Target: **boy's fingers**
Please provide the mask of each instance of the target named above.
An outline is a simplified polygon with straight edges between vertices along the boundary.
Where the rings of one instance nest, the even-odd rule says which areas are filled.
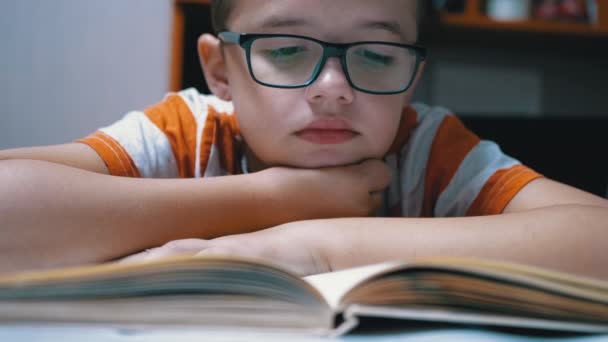
[[[241,254],[234,251],[236,250],[230,248],[218,246],[214,246],[199,251],[196,255],[197,256],[231,256]]]
[[[205,248],[210,246],[210,241],[201,239],[183,239],[171,241],[160,247],[169,253],[176,254],[185,253],[189,253],[197,251]]]
[[[205,248],[209,246],[209,242],[207,240],[193,239],[185,239],[183,240],[177,240],[169,242],[161,247],[151,248],[135,254],[126,257],[119,260],[119,262],[135,262],[152,260],[174,256],[185,255],[193,255]]]
[[[130,255],[117,260],[118,263],[126,263],[133,262],[144,261],[147,253],[148,253],[148,250],[134,254]]]

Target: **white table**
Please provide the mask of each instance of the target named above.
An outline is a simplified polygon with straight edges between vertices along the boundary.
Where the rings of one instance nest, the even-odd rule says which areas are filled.
[[[443,341],[460,342],[495,341],[502,342],[523,341],[538,342],[542,341],[565,342],[608,342],[608,335],[600,335],[565,337],[547,337],[519,335],[488,330],[483,330],[464,328],[455,328],[400,331],[393,331],[380,334],[372,333],[354,334],[335,339],[311,336],[307,336],[291,333],[272,333],[252,330],[214,329],[141,328],[137,329],[129,328],[117,328],[98,326],[67,325],[59,326],[28,325],[0,325],[0,341],[5,342],[101,342],[159,342],[163,341],[178,342],[200,342],[215,341],[226,342],[239,341],[244,342],[256,341],[283,342],[316,341],[408,341],[427,342]]]

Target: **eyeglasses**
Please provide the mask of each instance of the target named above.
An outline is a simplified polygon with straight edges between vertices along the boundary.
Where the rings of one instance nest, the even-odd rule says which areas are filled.
[[[420,65],[426,58],[426,49],[419,46],[386,42],[358,42],[346,44],[334,44],[304,36],[281,34],[243,34],[232,32],[220,32],[219,37],[225,43],[239,44],[245,51],[249,70],[252,77],[256,82],[265,86],[290,89],[309,86],[317,79],[329,57],[338,57],[345,75],[351,87],[357,90],[372,94],[395,94],[405,92],[411,85],[418,71]]]

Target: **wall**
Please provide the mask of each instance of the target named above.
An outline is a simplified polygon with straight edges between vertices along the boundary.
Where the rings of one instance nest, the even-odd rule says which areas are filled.
[[[0,149],[25,146],[63,143],[83,136],[118,119],[128,110],[141,109],[162,99],[168,88],[169,83],[171,12],[172,0],[17,0],[19,1],[0,1]]]

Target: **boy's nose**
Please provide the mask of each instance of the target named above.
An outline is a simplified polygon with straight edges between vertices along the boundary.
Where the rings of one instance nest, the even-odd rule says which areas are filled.
[[[352,102],[354,98],[354,91],[350,85],[342,67],[340,60],[336,57],[332,57],[327,60],[318,77],[306,90],[306,95],[309,102],[316,103],[323,101],[337,101],[341,104],[348,104]]]

